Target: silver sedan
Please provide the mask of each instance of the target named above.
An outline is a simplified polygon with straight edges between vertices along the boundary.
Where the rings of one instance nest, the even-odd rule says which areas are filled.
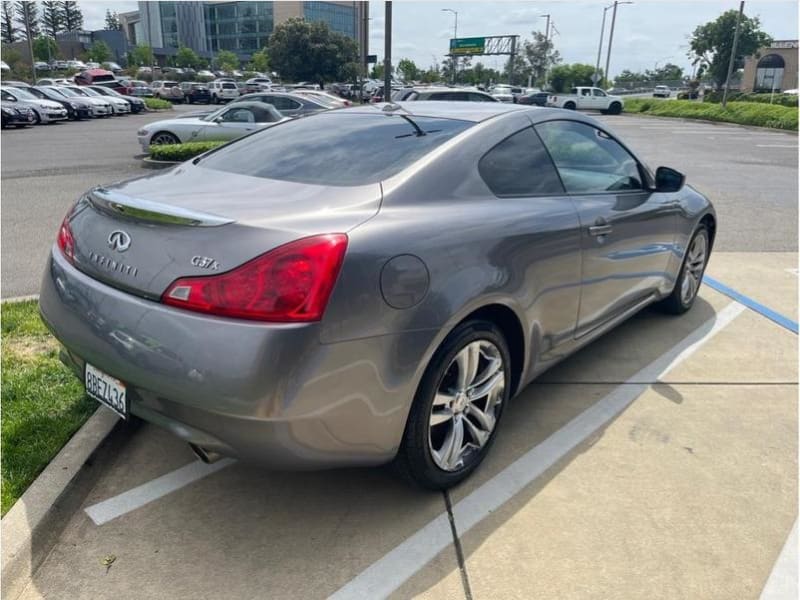
[[[155,175],[93,189],[80,198],[64,219],[45,270],[40,297],[42,318],[67,350],[60,355],[83,381],[89,394],[124,418],[135,416],[159,425],[188,442],[205,461],[226,455],[286,468],[313,468],[394,462],[399,472],[420,485],[441,490],[460,482],[478,467],[498,434],[507,403],[541,372],[651,304],[677,316],[692,308],[714,240],[717,219],[711,203],[671,168],[652,169],[602,123],[575,112],[497,103],[413,102],[336,110],[285,122]]]
[[[148,124],[137,132],[137,137],[143,152],[148,152],[150,145],[185,143],[195,141],[232,140],[288,119],[270,105],[258,102],[249,102],[226,106],[202,117],[183,117],[159,121]]]

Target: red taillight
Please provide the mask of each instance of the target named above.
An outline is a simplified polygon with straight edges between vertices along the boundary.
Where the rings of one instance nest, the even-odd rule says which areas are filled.
[[[331,234],[310,237],[288,243],[262,255],[228,272],[212,276],[181,278],[172,283],[162,297],[162,302],[169,305],[203,313],[246,319],[277,322],[307,322],[321,319],[341,267],[348,240],[346,234]]]
[[[70,263],[74,263],[75,243],[69,222],[72,211],[70,211],[64,219],[59,229],[57,237],[57,244],[59,248]]]

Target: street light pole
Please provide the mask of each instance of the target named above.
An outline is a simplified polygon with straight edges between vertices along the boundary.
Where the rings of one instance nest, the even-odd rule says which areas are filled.
[[[392,1],[388,0],[385,3],[385,45],[384,68],[384,102],[391,102],[391,83],[392,79],[391,66],[392,62],[391,57],[392,35]]]
[[[728,92],[731,78],[734,66],[740,29],[740,24],[744,9],[745,0],[741,0],[739,12],[737,18],[733,42],[733,45],[731,54],[723,93],[722,108],[726,108]]]
[[[603,9],[603,14],[601,26],[600,38],[597,55],[596,66],[595,72],[593,78],[595,87],[597,86],[600,78],[600,64],[603,40],[604,36],[605,21],[607,12],[607,10],[614,5],[609,5]]]
[[[623,4],[633,4],[633,1],[627,1],[621,2],[615,0],[613,6],[612,19],[610,31],[606,62],[604,75],[608,82],[610,76],[609,72],[610,58],[612,47],[615,25],[617,9],[617,6]]]
[[[452,53],[451,49],[451,62],[453,69],[452,82],[455,84],[457,80],[457,69],[458,61],[456,55]],[[455,18],[454,25],[454,39],[458,39],[457,31],[458,21],[458,12],[452,9],[444,8],[440,10],[443,12],[449,12],[453,14]]]
[[[544,70],[544,77],[543,88],[547,88],[548,70],[549,72],[547,55],[548,57],[549,44],[550,24],[551,14],[546,14],[544,15],[540,15],[541,17],[546,18],[545,43],[545,54],[544,61],[545,59]]]

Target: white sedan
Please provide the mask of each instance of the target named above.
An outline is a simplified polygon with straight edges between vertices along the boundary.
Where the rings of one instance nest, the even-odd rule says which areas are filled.
[[[259,129],[271,126],[280,122],[289,120],[270,104],[259,102],[240,102],[221,108],[203,117],[167,119],[148,124],[136,133],[143,152],[148,153],[150,145],[173,144],[200,141],[210,141],[215,140],[228,141],[241,137]]]

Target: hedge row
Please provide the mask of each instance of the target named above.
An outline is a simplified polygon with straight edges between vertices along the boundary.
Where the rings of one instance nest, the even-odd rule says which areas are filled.
[[[729,102],[726,109],[719,104],[680,100],[638,99],[627,99],[625,103],[625,111],[633,113],[644,113],[656,116],[706,120],[797,131],[798,127],[798,112],[797,108],[749,102]]]
[[[158,98],[147,97],[143,99],[148,109],[156,110],[163,109],[172,109],[172,104],[168,101]]]
[[[798,95],[792,94],[775,93],[774,95],[770,93],[749,93],[733,92],[728,94],[728,101],[743,102],[749,102],[771,104],[798,108]],[[706,92],[704,96],[704,102],[721,103],[723,96],[723,92]]]
[[[205,142],[193,142],[180,144],[160,145],[156,145],[150,146],[150,158],[155,160],[172,161],[185,161],[227,143],[222,141],[207,141]]]

